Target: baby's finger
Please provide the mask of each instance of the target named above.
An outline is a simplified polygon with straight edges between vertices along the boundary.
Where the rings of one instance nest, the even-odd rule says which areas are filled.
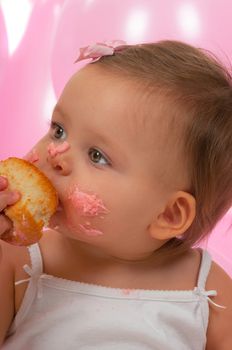
[[[4,192],[0,193],[0,212],[5,209],[8,205],[11,205],[17,202],[20,198],[20,194],[17,192]]]
[[[0,190],[3,190],[7,188],[8,182],[6,178],[2,176],[0,176]]]
[[[11,228],[12,230],[13,225],[12,227],[12,222],[6,217],[4,215],[0,215],[0,236],[4,233],[10,230]]]

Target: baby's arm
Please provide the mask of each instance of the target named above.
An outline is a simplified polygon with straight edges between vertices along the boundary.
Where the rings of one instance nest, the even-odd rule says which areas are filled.
[[[207,334],[207,343],[206,350],[232,350],[232,279],[215,263],[213,263],[211,269],[206,286],[206,290],[217,290],[218,295],[212,299],[215,303],[226,306],[226,309],[219,308],[215,306],[210,304],[209,324]]]
[[[3,342],[5,337],[14,316],[14,270],[13,265],[12,250],[9,244],[5,243],[0,240],[0,347]],[[12,228],[12,224],[9,219],[5,217],[3,211],[5,207],[16,202],[17,198],[13,196],[13,193],[8,191],[7,188],[8,185],[7,180],[0,176],[0,236]]]
[[[0,251],[1,255],[0,262],[0,347],[3,342],[14,316],[14,270],[13,265],[11,262],[11,254],[9,254],[9,244],[0,241]]]

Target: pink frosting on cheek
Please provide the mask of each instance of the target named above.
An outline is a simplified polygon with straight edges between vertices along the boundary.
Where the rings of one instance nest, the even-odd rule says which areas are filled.
[[[56,156],[57,154],[61,154],[65,152],[70,148],[70,144],[66,141],[65,141],[61,143],[56,145],[52,142],[48,145],[47,150],[49,154],[52,158]]]
[[[97,217],[97,216],[109,213],[109,210],[105,206],[100,198],[95,194],[91,194],[81,191],[77,185],[73,186],[68,192],[68,199],[73,207],[76,211],[78,216],[91,217]],[[75,232],[80,230],[84,233],[89,236],[100,236],[104,233],[98,229],[91,227],[91,222],[87,221],[83,224],[79,224],[75,228]],[[103,216],[100,217],[103,218]]]
[[[78,186],[76,186],[69,192],[71,193],[67,196],[73,206],[78,212],[79,215],[84,216],[88,216],[92,217],[97,216],[101,214],[105,214],[109,213],[109,211],[104,205],[102,200],[95,194],[90,194],[83,192],[79,190]]]

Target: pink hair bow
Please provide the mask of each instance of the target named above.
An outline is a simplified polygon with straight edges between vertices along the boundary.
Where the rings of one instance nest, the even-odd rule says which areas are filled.
[[[92,63],[98,60],[103,56],[108,56],[113,55],[116,51],[120,51],[126,44],[126,42],[122,40],[114,40],[112,41],[106,41],[97,43],[81,48],[80,47],[80,51],[79,56],[75,62],[75,63],[85,59],[92,59]]]

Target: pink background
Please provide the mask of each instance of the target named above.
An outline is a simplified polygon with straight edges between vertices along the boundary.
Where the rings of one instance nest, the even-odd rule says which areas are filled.
[[[228,60],[232,55],[231,26],[232,1],[228,0],[127,0],[122,1],[108,0],[1,0],[0,5],[0,120],[1,124],[0,149],[0,160],[10,156],[17,156],[22,157],[46,131],[53,107],[65,83],[72,73],[83,64],[77,66],[73,64],[78,53],[78,48],[97,41],[117,39],[122,39],[130,43],[153,41],[164,39],[178,39],[213,51],[228,65]],[[232,222],[232,210],[230,210],[220,223],[216,227],[211,236],[204,244],[211,253],[216,261],[232,276],[232,229],[228,229]]]

